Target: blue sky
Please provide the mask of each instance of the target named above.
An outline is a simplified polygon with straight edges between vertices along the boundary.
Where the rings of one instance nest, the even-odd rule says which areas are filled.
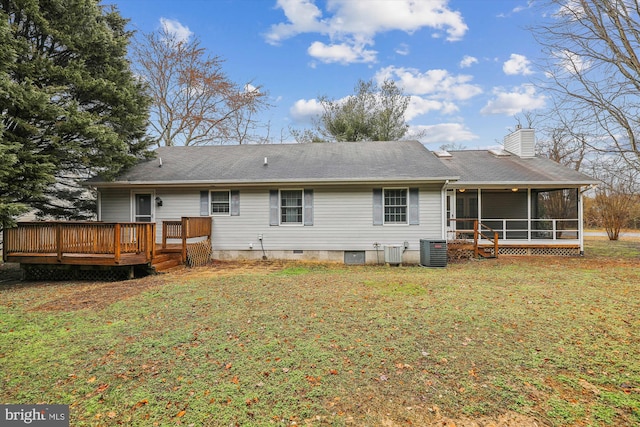
[[[526,27],[535,24],[540,17],[533,0],[179,0],[103,0],[103,4],[116,4],[121,14],[130,20],[130,28],[142,32],[153,31],[164,25],[187,37],[198,37],[209,53],[224,58],[224,71],[237,83],[252,82],[267,91],[274,106],[261,119],[271,125],[271,136],[277,141],[287,137],[289,127],[300,129],[310,126],[310,117],[319,112],[317,97],[323,95],[336,100],[352,94],[358,79],[380,81],[391,78],[412,98],[406,117],[413,130],[425,130],[425,136],[419,139],[430,149],[436,149],[443,144],[454,143],[470,148],[496,146],[516,124],[514,116],[525,110],[543,109],[549,100],[530,83],[542,75],[533,65],[540,58],[540,50]]]

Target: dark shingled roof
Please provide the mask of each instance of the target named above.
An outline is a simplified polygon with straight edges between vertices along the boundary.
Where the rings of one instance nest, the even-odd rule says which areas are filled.
[[[226,146],[163,147],[156,150],[156,158],[138,164],[112,182],[93,180],[90,185],[149,184],[233,183],[324,182],[413,181],[436,181],[455,180],[458,173],[453,173],[418,141],[391,141],[387,142],[368,142],[246,145]],[[263,165],[266,157],[268,165]]]
[[[439,159],[452,170],[453,174],[460,176],[459,181],[455,182],[456,186],[476,184],[481,185],[545,185],[583,185],[596,184],[598,181],[588,176],[559,164],[549,159],[537,157],[521,158],[516,155],[495,155],[488,151],[478,150],[467,150],[463,151],[450,151],[451,157]]]

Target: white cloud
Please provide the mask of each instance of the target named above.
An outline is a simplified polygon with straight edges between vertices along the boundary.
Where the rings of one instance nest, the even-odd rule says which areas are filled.
[[[182,25],[179,21],[160,17],[160,23],[162,27],[166,32],[174,37],[176,41],[180,42],[184,42],[188,41],[191,36],[193,36],[193,32],[186,26]]]
[[[429,70],[423,73],[416,69],[390,66],[382,69],[373,77],[380,83],[386,80],[391,79],[396,80],[399,87],[403,89],[405,93],[415,95],[422,95],[434,99],[457,101],[467,100],[482,93],[481,87],[470,83],[474,77],[467,75],[451,75],[447,70],[439,69]]]
[[[316,41],[308,48],[309,55],[325,63],[332,63],[336,62],[345,64],[350,63],[365,63],[374,61],[377,53],[376,51],[364,49],[364,46],[357,46],[343,43],[326,45],[322,42]]]
[[[320,115],[324,111],[322,106],[317,99],[313,99],[309,100],[300,99],[294,103],[294,104],[290,109],[290,114],[294,121],[301,122],[311,122],[311,119]]]
[[[326,23],[321,20],[322,12],[311,0],[278,0],[277,7],[282,9],[289,23],[281,23],[273,25],[270,32],[266,34],[266,39],[269,44],[279,44],[281,41],[301,33],[314,32],[325,33],[327,28]]]
[[[591,63],[587,60],[585,60],[579,55],[573,52],[566,50],[552,52],[554,57],[558,60],[559,64],[564,70],[573,75],[579,74],[583,72],[590,67]]]
[[[396,53],[400,55],[405,56],[409,54],[410,53],[410,49],[408,45],[404,43],[401,43],[395,50]]]
[[[423,98],[419,96],[411,96],[410,101],[405,112],[405,120],[410,121],[416,117],[426,114],[432,111],[440,111],[449,114],[457,111],[458,109],[456,105],[450,102],[445,102]]]
[[[459,64],[460,68],[467,68],[473,65],[474,64],[478,63],[478,59],[472,56],[466,55],[465,55]]]
[[[508,92],[501,88],[494,89],[494,98],[488,101],[488,103],[482,108],[480,112],[485,115],[496,114],[514,115],[526,110],[532,110],[545,107],[546,96],[537,94],[533,85],[528,84],[524,84]]]
[[[416,135],[423,132],[423,136],[419,138],[422,143],[429,144],[433,143],[441,145],[447,143],[458,143],[466,141],[470,141],[480,138],[462,124],[457,123],[440,123],[442,124],[411,126],[408,132],[408,139],[411,139],[411,135]]]
[[[511,16],[512,14],[516,14],[532,8],[534,4],[534,0],[529,0],[526,5],[522,4],[515,7],[509,12],[511,13],[501,13],[496,16],[499,18],[507,18]]]
[[[511,54],[510,59],[506,61],[503,65],[503,70],[505,74],[510,75],[527,75],[534,74],[530,67],[531,63],[524,55],[516,54]]]
[[[277,7],[283,10],[288,21],[273,25],[265,36],[267,42],[276,45],[287,39],[303,33],[316,33],[329,38],[332,46],[349,45],[360,46],[355,50],[375,54],[375,51],[365,50],[363,46],[373,46],[376,34],[391,31],[402,31],[409,33],[425,28],[430,28],[437,34],[445,34],[448,41],[456,41],[462,39],[468,29],[460,13],[449,8],[447,0],[382,0],[374,1],[332,0],[327,2],[325,13],[311,0],[278,0]],[[375,62],[375,55],[358,56],[358,61],[365,60]],[[337,52],[339,56],[334,60],[328,60],[325,62],[342,62],[341,52]],[[315,41],[316,48],[319,41]]]

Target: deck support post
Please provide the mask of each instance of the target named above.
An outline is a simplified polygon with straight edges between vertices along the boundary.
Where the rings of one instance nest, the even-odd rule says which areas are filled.
[[[61,228],[63,224],[60,223],[56,224],[55,233],[56,244],[57,260],[60,264],[62,261],[62,252],[63,254],[62,245],[62,232]]]
[[[479,257],[478,238],[478,220],[474,220],[474,257],[477,258]]]
[[[121,253],[121,228],[120,223],[116,223],[115,225],[114,223],[114,261],[117,265],[120,261]]]
[[[187,238],[189,231],[188,229],[189,225],[189,218],[187,217],[182,217],[181,240],[182,238],[182,262],[186,264],[187,258]]]

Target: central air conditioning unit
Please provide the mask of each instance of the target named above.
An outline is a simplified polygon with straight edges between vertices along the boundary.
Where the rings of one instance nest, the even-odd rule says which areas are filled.
[[[420,239],[420,265],[427,267],[446,267],[447,263],[447,240],[434,240]]]
[[[402,264],[402,256],[404,248],[402,245],[385,245],[384,248],[384,255],[385,263],[392,265],[398,265]]]

